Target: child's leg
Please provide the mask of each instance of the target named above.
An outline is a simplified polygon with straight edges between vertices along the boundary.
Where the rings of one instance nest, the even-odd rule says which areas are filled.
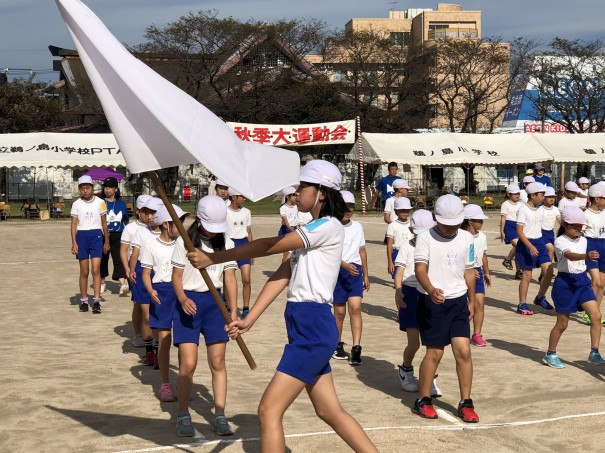
[[[251,265],[245,264],[240,267],[242,283],[243,307],[250,307],[251,291]]]
[[[545,245],[551,260],[551,262],[554,262],[554,245],[549,242],[548,241]]]
[[[557,346],[563,332],[567,329],[569,317],[569,313],[557,313],[557,318],[555,326],[551,329],[549,340],[549,351],[556,351]],[[598,327],[601,328],[599,321]]]
[[[198,345],[194,343],[181,343],[179,346],[179,370],[177,378],[177,385],[178,407],[179,405],[178,415],[188,413],[188,407],[191,396],[193,375],[197,365],[198,349]]]
[[[605,286],[605,274],[600,272],[598,268],[592,269],[587,269],[591,279],[591,287],[595,294],[597,302],[600,308],[600,305],[603,297]]]
[[[531,280],[532,274],[532,269],[522,269],[522,278],[519,284],[519,302],[526,302],[527,298],[528,288]]]
[[[87,291],[88,291],[89,264],[89,259],[80,259],[79,262],[80,271],[79,280],[79,286],[82,300],[88,297]]]
[[[348,306],[350,322],[352,332],[353,342],[353,346],[360,345],[361,338],[362,332],[362,318],[361,309],[362,297],[349,297],[348,300]],[[339,342],[340,340],[340,334],[339,336]]]
[[[406,328],[407,340],[407,345],[403,352],[403,367],[410,368],[416,353],[420,347],[420,341],[419,330],[416,328]]]
[[[163,384],[169,383],[170,350],[171,344],[171,329],[157,329],[158,333],[158,359],[161,379]]]
[[[212,383],[215,407],[215,415],[223,413],[225,409],[227,392],[227,374],[225,364],[226,341],[221,341],[207,346],[207,357],[212,377]]]
[[[506,259],[508,261],[512,260],[515,256],[515,252],[516,250],[514,246],[512,246]]]
[[[336,321],[338,332],[338,341],[341,342],[344,319],[346,315],[346,303],[334,303],[333,306],[334,316]]]
[[[540,283],[539,292],[540,294],[545,295],[547,292],[552,280],[553,274],[553,267],[551,262],[547,263],[541,263],[541,270],[543,277]],[[530,276],[531,279],[531,273]]]
[[[475,300],[473,322],[473,333],[481,333],[483,323],[484,319],[484,304],[485,294],[475,294]]]
[[[591,348],[599,348],[600,341],[601,335],[601,313],[598,305],[596,301],[589,301],[582,304],[582,307],[589,317],[591,322],[590,327]]]
[[[431,393],[431,387],[435,374],[444,352],[444,347],[427,347],[425,356],[422,361],[420,366],[419,375],[420,384],[419,385],[419,399],[426,397],[430,397]]]
[[[133,302],[132,319],[133,328],[135,335],[142,333],[143,313],[141,308],[141,304]]]
[[[142,332],[144,340],[151,342],[153,337],[152,331],[150,327],[149,316],[149,304],[139,304],[141,308],[142,316]]]
[[[336,433],[356,452],[376,452],[378,451],[369,438],[363,429],[353,417],[341,407],[335,389],[332,377],[332,373],[321,375],[313,386],[307,384],[306,389],[317,414],[320,418],[333,428]]]
[[[92,258],[91,261],[92,274],[93,280],[93,284],[94,298],[100,298],[101,280],[100,268],[101,258]]]
[[[460,337],[451,337],[451,343],[452,349],[456,362],[456,370],[458,377],[461,400],[470,399],[472,383],[473,371],[472,361],[470,347],[470,342],[468,338]]]

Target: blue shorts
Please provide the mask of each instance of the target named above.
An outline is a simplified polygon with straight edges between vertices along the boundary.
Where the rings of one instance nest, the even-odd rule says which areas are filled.
[[[580,305],[592,300],[596,300],[596,296],[591,287],[591,281],[585,273],[577,274],[572,274],[564,272],[558,272],[553,285],[551,293],[556,312],[561,313],[574,313],[578,311],[583,311]]]
[[[181,343],[194,343],[199,345],[199,338],[200,334],[204,335],[205,344],[208,345],[223,341],[228,341],[229,337],[224,328],[226,324],[223,316],[219,308],[213,298],[211,292],[199,292],[185,291],[185,295],[195,303],[197,310],[195,315],[189,315],[183,312],[181,303],[177,301],[175,307],[173,318],[173,342],[176,347]]]
[[[355,264],[359,274],[355,276],[350,275],[344,268],[340,268],[333,295],[333,303],[337,304],[342,303],[346,303],[350,297],[363,297],[363,275],[361,265]]]
[[[554,230],[542,230],[542,238],[545,245],[549,243],[554,245],[555,236],[554,234]]]
[[[153,303],[151,297],[147,291],[143,282],[142,276],[142,272],[143,268],[138,260],[135,268],[136,276],[136,284],[134,285],[136,288],[132,295],[132,300],[137,303],[144,305],[148,305]],[[150,278],[153,279],[154,274],[154,270],[152,268]]]
[[[469,319],[470,313],[468,306],[467,294],[454,299],[446,299],[443,304],[435,304],[428,295],[420,294],[416,314],[422,343],[424,346],[437,347],[442,347],[450,344],[453,337],[459,337],[470,338],[470,323]]]
[[[282,236],[287,234],[291,232],[285,225],[282,225],[279,230],[278,232],[278,236]],[[295,226],[293,228],[295,230],[298,228]]]
[[[413,328],[418,329],[418,323],[416,315],[419,293],[416,287],[402,285],[402,290],[403,300],[406,305],[406,308],[399,308],[398,312],[399,326],[400,330],[404,331],[408,328]]]
[[[233,238],[231,239],[233,242],[235,247],[241,246],[241,245],[249,243],[249,242],[248,238],[235,239]],[[240,268],[244,265],[251,265],[251,259],[246,259],[242,260],[237,260],[238,267],[240,267]]]
[[[278,371],[301,380],[313,386],[319,377],[332,371],[329,363],[333,353],[338,344],[338,329],[330,305],[313,302],[288,302],[284,314],[288,337],[288,343],[285,347],[282,357],[277,367]]]
[[[474,269],[479,273],[479,277],[476,281],[475,290],[475,294],[485,294],[485,290],[484,275],[483,271],[481,267],[478,267]]]
[[[399,250],[394,248],[393,248],[391,256],[392,261],[394,265],[394,267],[392,275],[392,279],[396,278],[395,277],[396,270],[395,261],[397,257]]]
[[[131,301],[136,302],[139,298],[139,288],[137,284],[139,280],[141,277],[141,270],[142,268],[139,261],[137,261],[135,267],[135,284],[131,284],[129,280],[129,285],[131,292]]]
[[[600,254],[600,258],[595,261],[585,260],[586,265],[587,269],[599,269],[600,272],[605,272],[605,238],[593,238],[587,237],[587,252],[595,250]]]
[[[504,226],[505,244],[509,244],[513,240],[518,238],[516,227],[516,222],[511,220],[506,220]]]
[[[539,254],[537,257],[531,255],[528,249],[522,241],[518,241],[516,249],[516,258],[519,264],[520,268],[524,270],[536,268],[545,263],[551,263],[551,259],[542,238],[535,239],[529,239],[529,241],[537,250]]]
[[[103,254],[103,237],[102,230],[78,230],[76,233],[76,242],[78,246],[78,252],[76,257],[77,259],[102,258]]]
[[[172,329],[175,306],[177,299],[171,282],[165,282],[163,283],[153,283],[152,286],[156,292],[161,304],[157,305],[155,302],[150,304],[150,328]]]

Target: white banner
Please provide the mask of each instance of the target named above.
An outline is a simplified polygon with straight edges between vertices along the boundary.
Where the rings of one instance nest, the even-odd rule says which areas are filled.
[[[345,120],[345,121],[298,125],[270,125],[227,122],[228,125],[242,141],[253,142],[275,146],[299,146],[349,144],[355,142],[355,120]]]

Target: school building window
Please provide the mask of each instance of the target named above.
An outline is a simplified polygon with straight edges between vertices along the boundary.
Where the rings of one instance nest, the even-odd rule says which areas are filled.
[[[390,41],[392,45],[394,45],[404,47],[409,45],[411,41],[411,32],[391,32],[390,35]]]

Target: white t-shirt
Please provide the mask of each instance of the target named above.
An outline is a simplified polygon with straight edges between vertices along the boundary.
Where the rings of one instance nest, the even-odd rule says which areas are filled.
[[[559,210],[562,211],[565,207],[572,206],[576,206],[581,208],[585,208],[586,206],[586,200],[576,196],[573,200],[566,197],[564,197],[559,201],[558,206]]]
[[[596,212],[591,209],[588,209],[584,212],[586,224],[583,228],[584,237],[597,238],[605,238],[605,211],[603,210]]]
[[[427,231],[419,234],[416,238],[416,244],[414,258],[414,263],[426,263],[428,267],[428,276],[431,283],[434,287],[442,290],[446,299],[461,297],[467,292],[466,282],[464,276],[465,270],[473,268],[475,259],[473,236],[466,231],[458,230],[455,238],[447,238],[438,231],[436,226]],[[427,294],[419,283],[417,288],[422,294]]]
[[[518,210],[524,204],[519,201],[514,203],[507,199],[501,205],[501,216],[506,216],[505,220],[509,220],[515,222],[516,222],[516,218]]]
[[[311,213],[307,212],[301,212],[299,211],[297,215],[298,225],[305,225],[309,223],[313,220],[313,217]]]
[[[473,236],[474,248],[474,257],[475,255],[474,267],[478,268],[482,267],[483,263],[483,257],[487,252],[487,240],[486,236],[483,232],[479,231]]]
[[[158,237],[145,242],[140,254],[139,259],[142,267],[145,268],[153,269],[154,273],[152,283],[160,283],[171,282],[172,278],[172,256],[176,241],[166,242]]]
[[[288,289],[287,302],[314,302],[332,305],[333,299],[333,293],[340,268],[345,234],[344,228],[338,219],[331,217],[325,217],[316,220],[296,230],[304,242],[304,248],[293,250],[290,258],[291,270],[291,277]]]
[[[409,221],[403,222],[398,219],[389,224],[387,228],[386,236],[393,238],[393,249],[399,249],[400,245],[407,241],[413,237],[413,235],[409,229],[410,224]]]
[[[397,216],[394,209],[394,205],[395,197],[389,197],[385,202],[384,211],[385,213],[389,213],[389,216],[390,222],[394,222],[397,218]]]
[[[147,240],[152,239],[156,237],[159,237],[161,233],[158,228],[158,231],[154,231],[148,226],[146,227],[137,229],[130,243],[132,248],[137,248],[141,249]],[[140,262],[140,255],[139,260]]]
[[[296,205],[288,206],[287,204],[283,204],[279,210],[280,216],[281,216],[286,218],[290,227],[293,228],[298,225],[298,209]],[[281,224],[285,225],[283,218]]]
[[[190,263],[186,256],[187,252],[185,248],[183,239],[179,237],[173,250],[172,259],[172,265],[183,270],[182,284],[184,290],[195,292],[207,292],[208,288],[201,275],[199,269],[193,267]],[[223,285],[221,278],[224,270],[233,269],[237,269],[237,264],[234,260],[229,262],[212,265],[206,268],[208,274],[216,289],[221,289]],[[203,239],[201,249],[204,252],[213,254],[213,250],[208,239]],[[234,246],[232,239],[225,238],[225,250],[232,249]]]
[[[541,216],[538,208],[532,208],[527,204],[523,204],[517,212],[517,225],[523,225],[523,232],[528,239],[536,239],[541,238],[542,234],[541,221]]]
[[[525,189],[521,189],[520,192],[520,197],[519,199],[522,204],[524,204],[528,202],[528,197],[529,199],[527,192],[526,193]]]
[[[107,211],[105,201],[95,196],[93,196],[91,200],[87,201],[81,198],[77,199],[72,205],[71,210],[71,217],[75,217],[78,219],[77,224],[77,231],[96,230],[102,230],[101,216],[106,215]]]
[[[128,244],[129,246],[127,255],[129,260],[132,254],[132,246],[131,242],[137,230],[147,225],[142,223],[137,220],[136,222],[130,223],[126,225],[122,233],[121,238],[121,243]]]
[[[588,189],[581,189],[580,188],[579,193],[581,193],[586,197],[584,198],[583,198],[576,196],[576,199],[580,198],[580,199],[584,202],[578,205],[581,207],[586,207],[589,205],[590,201],[588,197]]]
[[[585,260],[581,260],[573,261],[569,260],[562,255],[568,250],[574,253],[580,253],[585,254],[587,249],[587,242],[586,238],[580,236],[578,239],[572,240],[564,234],[555,239],[554,246],[558,264],[558,272],[563,272],[575,274],[578,274],[586,272],[586,264]]]
[[[227,208],[227,215],[226,219],[229,229],[225,235],[230,238],[235,239],[241,239],[249,237],[247,228],[251,226],[251,211],[243,206],[241,209],[235,211],[230,208]]]
[[[404,242],[400,247],[394,263],[396,267],[402,267],[404,271],[402,279],[402,284],[407,286],[416,287],[419,285],[415,275],[414,263],[415,241],[412,239]]]
[[[349,263],[362,264],[359,252],[360,248],[365,248],[365,239],[362,225],[358,222],[351,220],[347,225],[343,225],[345,233],[342,255],[342,261]]]
[[[553,231],[556,225],[557,220],[561,215],[560,210],[556,206],[552,206],[548,208],[543,205],[538,208],[541,216],[541,229],[545,231]]]

